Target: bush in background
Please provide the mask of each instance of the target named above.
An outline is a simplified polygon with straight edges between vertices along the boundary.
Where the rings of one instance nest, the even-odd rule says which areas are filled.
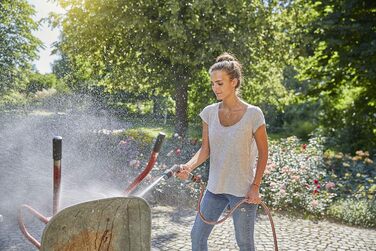
[[[325,154],[325,165],[331,177],[336,180],[337,189],[340,197],[344,199],[350,198],[370,200],[375,200],[376,184],[375,180],[376,174],[376,166],[374,162],[367,151],[357,150],[354,157],[340,152],[336,153],[328,151]]]
[[[325,151],[325,165],[331,177],[336,180],[336,189],[338,193],[337,200],[328,210],[328,216],[334,219],[353,225],[359,225],[367,227],[376,227],[376,203],[375,199],[376,187],[375,179],[376,175],[376,166],[374,162],[367,151],[357,150],[354,156],[337,152]]]
[[[293,213],[301,213],[307,217],[327,217],[335,219],[343,223],[358,225],[365,227],[374,227],[376,212],[376,206],[374,198],[374,187],[371,182],[374,169],[370,169],[370,161],[365,152],[357,152],[357,156],[348,159],[343,156],[329,162],[327,154],[323,154],[323,138],[317,136],[310,139],[308,144],[303,144],[296,136],[270,142],[270,153],[261,188],[261,192],[264,202],[274,210]],[[112,170],[118,181],[127,178],[130,183],[142,170],[146,166],[157,133],[141,129],[132,128],[119,132],[111,132],[103,131],[99,134],[104,143],[109,135],[113,138],[109,142],[115,150],[110,152],[114,158],[118,158],[119,165]],[[135,192],[141,191],[151,184],[169,168],[176,164],[186,163],[200,147],[200,141],[196,138],[183,138],[176,134],[174,135],[167,135],[155,166]],[[167,180],[163,180],[147,193],[145,197],[149,202],[174,206],[196,208],[200,187],[191,181],[181,181],[174,177]],[[207,177],[208,164],[207,162],[193,172]],[[343,170],[351,171],[351,177],[342,170],[347,163],[352,165]],[[351,190],[355,187],[359,190]]]
[[[360,200],[352,198],[342,199],[337,201],[329,207],[328,212],[328,216],[339,221],[347,223],[351,225],[358,225],[368,227],[376,227],[376,201],[372,200],[360,199]]]
[[[0,96],[0,110],[2,111],[10,109],[15,109],[13,108],[21,107],[25,106],[27,102],[27,99],[25,95],[17,91],[12,90],[8,92],[7,93]]]
[[[307,215],[321,216],[324,215],[326,210],[332,202],[336,194],[333,188],[333,181],[330,180],[323,165],[322,143],[322,139],[318,137],[310,139],[308,144],[302,144],[297,137],[293,136],[279,141],[270,142],[269,153],[269,158],[261,187],[261,191],[264,201],[274,209],[286,211],[297,211]]]

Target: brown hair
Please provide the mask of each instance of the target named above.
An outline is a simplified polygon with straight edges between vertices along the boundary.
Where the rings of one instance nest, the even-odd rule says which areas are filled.
[[[235,79],[235,78],[239,80],[235,88],[238,89],[240,86],[242,82],[243,78],[242,70],[242,66],[240,63],[236,58],[236,57],[226,52],[216,58],[216,62],[211,66],[209,70],[209,74],[210,74],[214,71],[218,70],[222,70],[226,72],[229,76],[231,80]]]

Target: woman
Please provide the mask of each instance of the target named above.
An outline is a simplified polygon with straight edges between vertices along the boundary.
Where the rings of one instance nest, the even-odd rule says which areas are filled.
[[[225,53],[218,57],[209,70],[212,89],[219,102],[205,107],[199,116],[203,119],[202,136],[202,145],[196,154],[185,164],[181,165],[180,170],[176,175],[184,181],[192,171],[210,157],[210,169],[207,189],[201,203],[201,211],[207,220],[216,221],[227,206],[234,207],[237,203],[245,198],[247,202],[242,204],[233,214],[233,219],[237,244],[241,251],[255,250],[254,243],[254,228],[257,206],[260,202],[259,188],[268,158],[268,146],[266,128],[263,114],[259,107],[248,104],[239,97],[238,93],[242,80],[241,64],[231,54]],[[191,232],[192,250],[197,251],[208,250],[207,241],[213,226],[203,222],[198,213]]]

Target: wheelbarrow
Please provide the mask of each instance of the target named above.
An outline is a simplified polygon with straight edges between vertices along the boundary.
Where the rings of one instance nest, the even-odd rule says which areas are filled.
[[[18,221],[20,229],[23,234],[37,249],[47,251],[83,251],[81,250],[98,251],[104,250],[113,251],[121,250],[130,251],[138,251],[151,250],[151,210],[149,205],[144,199],[132,196],[132,192],[146,176],[150,172],[156,161],[164,139],[166,134],[160,133],[156,139],[149,161],[144,169],[124,191],[124,197],[115,197],[85,202],[71,206],[59,211],[59,205],[61,178],[62,138],[58,136],[53,138],[53,158],[54,162],[53,181],[53,217],[46,217],[30,206],[25,204],[20,206],[18,217]],[[24,223],[23,216],[23,211],[25,209],[47,225],[42,232],[41,243],[29,233]]]

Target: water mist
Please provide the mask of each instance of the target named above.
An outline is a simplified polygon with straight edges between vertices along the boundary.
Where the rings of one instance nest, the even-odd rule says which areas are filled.
[[[0,250],[32,250],[36,249],[22,236],[18,228],[16,218],[17,210],[21,204],[28,204],[46,216],[52,216],[52,181],[53,166],[52,153],[52,138],[59,135],[63,137],[62,176],[62,183],[60,199],[60,209],[71,205],[89,200],[117,196],[121,195],[127,183],[134,178],[129,172],[127,165],[133,150],[137,155],[137,149],[127,149],[128,156],[116,143],[116,137],[109,137],[109,134],[119,133],[131,125],[125,121],[119,121],[106,111],[96,109],[94,104],[89,98],[69,99],[70,109],[58,110],[53,106],[43,110],[30,110],[23,113],[13,112],[0,115]],[[36,238],[40,238],[44,225],[36,220],[31,216],[25,215],[25,223]]]

